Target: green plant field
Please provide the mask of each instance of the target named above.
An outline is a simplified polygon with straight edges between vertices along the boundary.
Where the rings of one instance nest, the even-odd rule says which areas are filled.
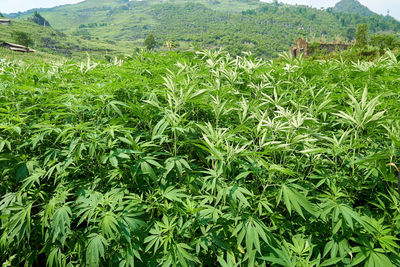
[[[400,266],[400,203],[396,168],[388,163],[400,164],[400,56],[391,52],[372,62],[351,63],[341,59],[328,61],[307,61],[282,55],[277,62],[259,60],[248,54],[236,58],[220,51],[204,51],[195,53],[142,53],[105,63],[88,60],[81,63],[70,61],[54,63],[37,60],[33,62],[0,60],[0,261],[6,266],[301,266]]]

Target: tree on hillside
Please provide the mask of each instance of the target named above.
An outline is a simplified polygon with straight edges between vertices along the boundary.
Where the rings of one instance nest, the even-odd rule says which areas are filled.
[[[386,34],[378,34],[372,35],[370,39],[370,43],[372,46],[379,47],[379,49],[383,51],[383,50],[388,49],[392,50],[396,48],[400,47],[400,40],[393,34],[388,33]]]
[[[356,32],[355,28],[350,28],[348,29],[347,29],[346,33],[346,37],[348,40],[349,41],[353,41],[355,37],[356,33]]]
[[[146,38],[144,42],[144,44],[147,50],[151,50],[155,48],[157,44],[157,43],[153,34],[149,34]]]
[[[356,35],[356,44],[354,44],[358,47],[365,47],[368,43],[368,28],[366,24],[360,24],[362,25],[358,25]]]
[[[33,40],[32,40],[30,35],[27,33],[19,31],[15,31],[17,32],[13,32],[12,36],[18,44],[26,46],[32,46],[33,44]]]

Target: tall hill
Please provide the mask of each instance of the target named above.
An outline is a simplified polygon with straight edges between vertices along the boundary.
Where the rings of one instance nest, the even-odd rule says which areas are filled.
[[[356,14],[364,16],[372,16],[377,14],[373,12],[369,9],[369,8],[361,4],[359,1],[355,0],[342,0],[336,4],[333,9],[334,12],[339,12]]]
[[[148,34],[154,34],[160,46],[167,40],[171,40],[182,48],[188,48],[194,46],[201,48],[225,47],[230,53],[237,54],[244,50],[251,50],[256,56],[272,57],[283,51],[287,51],[297,37],[301,36],[310,39],[319,38],[332,41],[338,39],[349,41],[353,39],[355,30],[357,24],[366,23],[372,32],[388,31],[397,33],[400,29],[400,23],[394,19],[374,14],[368,17],[340,12],[334,12],[333,9],[323,10],[301,6],[296,6],[278,3],[264,3],[254,0],[166,0],[162,1],[156,0],[139,1],[115,0],[101,1],[87,0],[76,4],[37,10],[54,28],[62,32],[91,39],[96,38],[114,41],[130,41],[137,46],[142,46],[143,41]],[[9,16],[23,19],[33,15],[34,10],[21,13],[9,14]]]

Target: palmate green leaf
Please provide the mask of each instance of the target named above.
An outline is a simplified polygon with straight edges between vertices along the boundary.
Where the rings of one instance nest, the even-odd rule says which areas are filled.
[[[138,230],[147,226],[146,222],[138,218],[143,213],[123,213],[122,218],[126,223],[129,227],[132,232],[134,232]]]
[[[395,266],[385,254],[382,253],[385,251],[381,251],[378,249],[373,249],[371,250],[367,248],[360,248],[360,252],[356,254],[355,258],[351,261],[351,266],[357,266],[362,263],[364,262],[364,266],[369,267],[377,267],[386,266],[390,267]]]
[[[272,248],[273,251],[274,252],[267,256],[260,257],[260,259],[264,260],[268,263],[272,263],[277,264],[283,266],[292,267],[296,266],[296,259],[294,258],[292,259],[290,254],[286,249],[284,246],[282,249]]]
[[[156,161],[155,162],[155,158],[151,157],[146,157],[140,161],[140,167],[142,171],[142,173],[150,176],[153,180],[157,180],[157,177],[155,172],[152,166],[160,168],[164,168]]]
[[[382,248],[388,251],[390,251],[394,253],[397,253],[397,249],[399,249],[400,247],[399,242],[399,238],[390,235],[387,235],[379,237],[378,241]]]
[[[139,247],[137,244],[129,244],[127,248],[121,248],[120,250],[121,256],[121,260],[118,265],[120,267],[134,267],[135,265],[135,258],[140,259],[138,260],[142,261],[140,254]]]
[[[7,230],[8,234],[7,238],[12,242],[16,242],[14,240],[15,237],[17,240],[17,244],[20,244],[24,236],[28,240],[30,236],[31,232],[31,212],[33,203],[27,203],[29,204],[22,205],[18,204],[11,207],[9,209],[13,215],[10,218],[7,225],[9,230]]]
[[[164,132],[167,128],[169,125],[169,124],[168,120],[162,119],[156,124],[157,125],[153,128],[152,135],[152,140],[159,139],[160,137],[160,139],[164,137]]]
[[[114,101],[109,102],[106,108],[109,109],[110,109],[110,108],[122,118],[124,118],[124,117],[121,111],[118,107],[118,105],[121,106],[129,108],[129,106],[122,102],[113,100]]]
[[[167,199],[173,201],[175,201],[183,203],[183,199],[189,196],[185,195],[187,194],[181,193],[185,191],[182,189],[174,189],[174,187],[172,186],[170,186],[162,192],[162,196]]]
[[[79,220],[77,224],[79,225],[85,221],[92,222],[94,217],[95,219],[97,215],[100,211],[98,207],[100,203],[103,198],[103,194],[99,192],[92,191],[88,190],[89,191],[84,191],[84,193],[80,196],[78,198],[76,202],[77,204],[75,208],[76,209],[75,213],[77,218],[79,218]]]
[[[318,212],[314,204],[311,203],[307,198],[307,197],[302,194],[295,189],[289,187],[285,185],[282,185],[281,192],[280,194],[282,194],[284,203],[288,210],[291,215],[292,209],[293,208],[304,220],[305,218],[302,210],[304,209],[312,215],[316,217],[318,217]],[[276,204],[279,204],[279,200],[278,203]]]
[[[10,193],[12,192],[5,194],[2,198],[0,202],[0,210],[3,214],[5,212],[7,208],[13,204],[14,202],[18,201],[19,197],[17,193]]]
[[[112,237],[116,235],[118,235],[118,222],[116,216],[113,212],[106,212],[102,218],[101,219],[100,223],[100,227],[104,236],[108,237]]]
[[[53,244],[58,237],[60,241],[63,246],[67,237],[67,233],[69,232],[70,228],[72,212],[69,206],[64,205],[56,210],[54,214],[53,221],[51,225],[52,235],[52,243],[53,241]]]
[[[359,224],[364,225],[362,218],[350,207],[345,204],[336,202],[329,199],[325,199],[323,203],[320,205],[322,209],[321,213],[321,217],[323,220],[327,220],[329,213],[331,217],[332,215],[333,234],[337,233],[343,226],[343,222],[344,223],[353,230],[354,228],[354,221],[358,222]],[[339,192],[335,195],[339,196]]]
[[[184,243],[178,243],[180,244],[175,244],[176,249],[176,253],[179,263],[183,266],[189,266],[188,263],[189,262],[200,264],[200,262],[196,256],[189,253],[188,251],[192,250],[192,248],[186,244]]]
[[[171,171],[171,170],[175,168],[177,173],[180,177],[184,174],[184,169],[186,169],[191,170],[191,169],[188,163],[185,159],[178,157],[170,157],[172,158],[168,158],[165,162],[165,171],[164,176],[166,177]]]
[[[157,178],[155,173],[153,169],[146,161],[142,161],[140,164],[141,169],[143,173],[143,174],[147,174],[148,175],[154,180],[158,179]]]
[[[371,253],[365,265],[367,267],[375,267],[386,266],[390,267],[394,266],[390,260],[385,254],[373,252],[374,253]]]
[[[223,255],[217,257],[219,258],[217,258],[219,265],[220,263],[221,267],[236,267],[240,266],[240,262],[235,262],[237,261],[235,255],[230,251],[229,250],[226,254],[226,261],[223,256]]]
[[[104,260],[105,254],[105,250],[104,246],[107,246],[107,242],[105,238],[101,235],[93,233],[88,236],[88,241],[86,249],[86,264],[91,267],[95,267],[100,266],[101,260],[102,257]]]
[[[276,172],[291,176],[292,177],[296,175],[296,173],[291,170],[280,165],[274,164],[270,164],[268,168],[270,172]],[[267,162],[266,164],[265,162],[265,166],[268,166]]]
[[[21,190],[29,189],[36,184],[39,185],[40,185],[40,178],[44,176],[46,173],[44,170],[40,169],[35,169],[35,172],[26,178],[24,179],[23,184]]]
[[[47,266],[52,267],[61,267],[66,266],[66,256],[61,252],[60,248],[55,247],[55,248],[52,249],[47,259]]]
[[[5,147],[9,148],[7,149],[11,151],[12,150],[11,147],[11,143],[9,141],[5,140],[0,140],[0,152],[2,152]]]
[[[336,218],[336,214],[341,213],[344,218],[352,230],[353,228],[353,219],[359,222],[359,223],[363,223],[361,219],[356,212],[355,212],[350,208],[346,206],[341,204],[338,208],[338,212],[335,212],[335,216]]]
[[[396,250],[400,248],[400,246],[397,242],[400,240],[398,238],[392,235],[392,231],[393,231],[389,225],[385,225],[384,222],[384,218],[377,220],[371,217],[363,216],[365,217],[362,217],[363,226],[368,232],[368,233],[372,234],[379,243],[384,250],[396,253]]]
[[[232,233],[232,237],[237,236],[237,245],[240,249],[242,241],[245,240],[245,248],[247,252],[255,250],[261,254],[261,242],[264,242],[264,245],[269,245],[272,243],[273,237],[264,223],[256,217],[251,217],[247,217],[237,225]]]
[[[326,266],[330,266],[335,265],[340,262],[343,258],[335,257],[334,258],[330,258],[322,262],[319,266],[321,267]]]
[[[229,197],[236,203],[241,207],[245,208],[246,207],[250,207],[250,205],[246,197],[246,195],[250,197],[254,195],[251,192],[245,188],[235,185],[230,188],[227,188],[227,189],[229,193]]]

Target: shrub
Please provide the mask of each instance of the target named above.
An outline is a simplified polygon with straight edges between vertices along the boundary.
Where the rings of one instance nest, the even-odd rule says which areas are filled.
[[[29,33],[18,31],[16,31],[12,33],[13,38],[15,39],[16,43],[26,46],[32,46],[34,43]]]

